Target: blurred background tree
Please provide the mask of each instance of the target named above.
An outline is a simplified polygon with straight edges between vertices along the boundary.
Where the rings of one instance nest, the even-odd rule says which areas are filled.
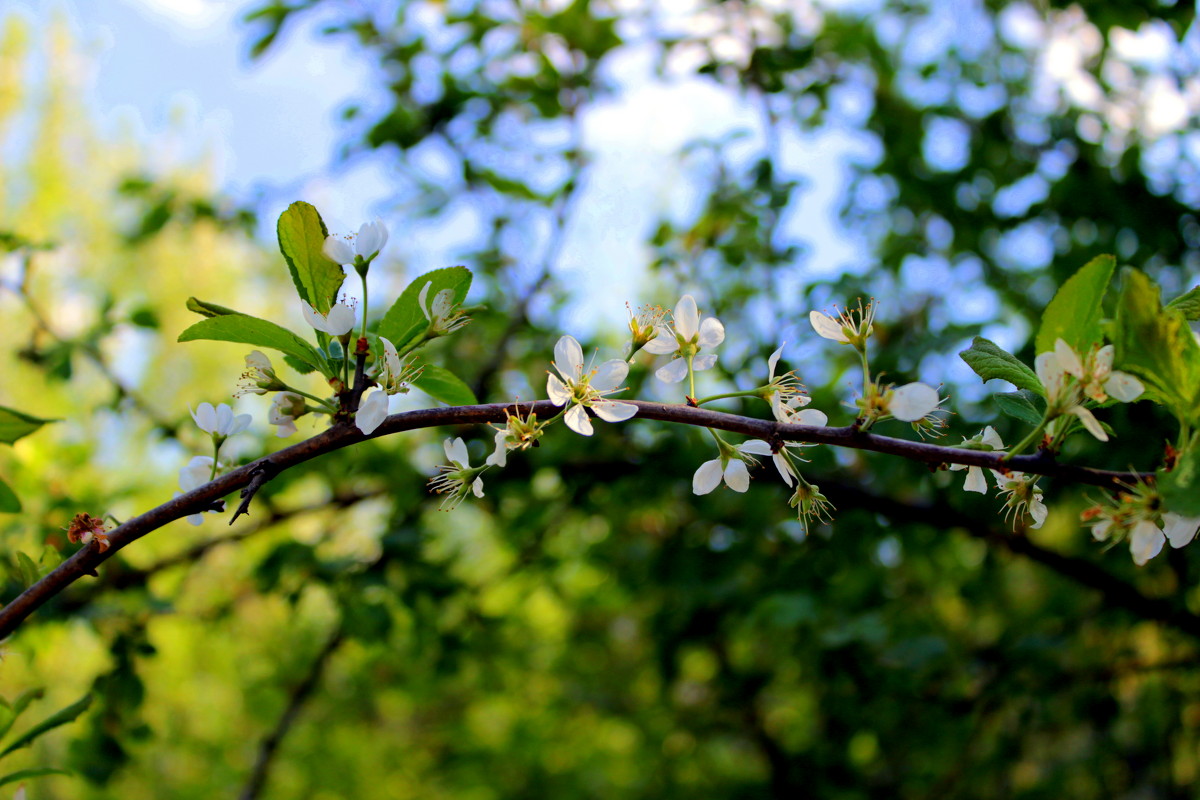
[[[712,449],[696,432],[635,420],[583,440],[562,432],[488,477],[487,498],[444,515],[423,489],[445,433],[468,435],[476,459],[491,446],[486,430],[404,434],[331,455],[272,480],[253,515],[226,532],[214,518],[197,532],[181,524],[141,542],[28,622],[11,644],[0,693],[40,683],[64,703],[95,686],[97,707],[68,733],[40,741],[34,758],[73,765],[87,780],[46,779],[30,797],[718,797],[1192,797],[1200,768],[1195,548],[1173,551],[1142,569],[1090,542],[1077,517],[1089,500],[1075,487],[1048,486],[1053,512],[1041,531],[1008,530],[992,497],[965,496],[960,476],[861,452],[813,452],[809,474],[839,507],[835,523],[805,534],[766,470],[745,494],[691,495],[689,477]],[[289,46],[289,29],[312,23],[374,65],[382,89],[346,106],[342,164],[369,158],[386,167],[395,194],[382,212],[404,261],[424,235],[476,272],[473,330],[439,345],[484,401],[539,397],[554,340],[592,324],[589,345],[620,346],[620,301],[672,303],[691,290],[731,333],[708,385],[716,391],[759,384],[778,342],[833,424],[845,424],[853,364],[807,331],[807,310],[874,296],[881,301],[875,364],[895,380],[944,381],[957,410],[950,439],[973,434],[996,414],[990,393],[954,356],[979,332],[1032,360],[1031,329],[1058,284],[1094,254],[1110,252],[1179,293],[1197,278],[1198,44],[1187,3],[551,3],[275,2],[247,5],[246,45],[255,57]],[[203,164],[156,164],[133,137],[104,142],[89,131],[71,66],[81,57],[64,26],[39,32],[9,17],[0,46],[0,131],[7,135],[0,200],[7,256],[0,305],[12,340],[0,402],[64,419],[0,457],[26,511],[0,519],[13,567],[5,599],[22,588],[17,554],[65,547],[61,529],[76,511],[102,509],[122,519],[169,497],[176,468],[202,446],[183,409],[231,392],[244,352],[238,345],[174,345],[190,294],[277,318],[294,313],[281,260],[253,236],[256,211],[223,197]],[[607,152],[606,108],[679,88],[734,114],[730,123],[661,132],[679,152],[648,157],[661,116]],[[1110,411],[1118,428],[1142,433],[1066,454],[1096,466],[1148,468],[1160,455],[1168,423],[1144,405]],[[819,260],[808,196],[833,181],[842,205],[842,258]],[[50,43],[41,91],[23,93],[31,36]],[[628,397],[667,397],[643,369],[633,369]],[[377,297],[432,265],[394,263]],[[586,275],[588,248],[630,257]],[[280,445],[266,434],[233,455],[247,461]]]

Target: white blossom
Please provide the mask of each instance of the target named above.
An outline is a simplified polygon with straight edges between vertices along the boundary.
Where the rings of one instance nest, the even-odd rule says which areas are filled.
[[[187,493],[196,489],[210,481],[213,473],[213,458],[206,456],[194,456],[185,466],[180,469],[178,481],[181,492],[176,494]],[[199,526],[204,521],[201,512],[187,516],[187,521],[194,526]]]
[[[364,222],[356,235],[348,236],[329,235],[323,245],[323,252],[331,260],[340,265],[355,264],[356,256],[367,262],[373,260],[388,241],[388,230],[382,221]]]
[[[442,510],[452,510],[459,505],[469,492],[478,497],[484,497],[483,484],[480,474],[487,466],[474,468],[470,467],[466,445],[461,438],[444,440],[444,448],[449,464],[438,466],[439,474],[429,481],[431,491],[448,495],[440,506]]]
[[[562,379],[552,373],[548,374],[547,391],[549,399],[557,406],[570,405],[564,416],[564,421],[569,428],[582,435],[589,436],[593,434],[593,428],[585,409],[590,408],[599,418],[611,423],[627,420],[636,414],[637,408],[634,404],[603,399],[604,395],[620,391],[620,385],[628,374],[628,364],[622,359],[609,360],[585,373],[582,348],[572,336],[565,335],[555,344],[553,365]]]
[[[245,430],[253,418],[248,414],[234,415],[229,405],[222,403],[215,408],[209,403],[205,402],[198,405],[196,409],[191,411],[192,417],[200,429],[216,438],[223,439]]]
[[[647,352],[658,355],[673,354],[673,360],[655,372],[657,378],[670,384],[684,380],[688,373],[688,362],[690,358],[692,372],[710,369],[717,363],[717,356],[711,353],[699,355],[700,351],[713,349],[724,341],[725,333],[722,323],[714,317],[707,317],[701,320],[695,300],[691,295],[684,295],[675,306],[672,318],[672,326],[664,325],[659,326],[657,335],[644,346]]]
[[[385,391],[377,390],[371,392],[361,403],[358,410],[355,414],[355,424],[363,434],[370,435],[387,418],[389,409],[388,395]]]
[[[723,454],[716,459],[705,462],[698,468],[693,477],[693,493],[697,495],[708,494],[718,487],[723,479],[727,486],[735,491],[742,493],[748,491],[750,479],[746,462],[754,463],[751,455],[771,455],[770,445],[762,440],[750,440],[735,447],[738,455],[729,455]]]
[[[356,324],[356,316],[354,310],[349,306],[343,303],[335,303],[326,314],[321,314],[306,302],[301,302],[302,312],[309,325],[315,329],[335,337],[340,337],[350,332]]]
[[[907,422],[916,422],[925,418],[937,409],[942,401],[937,390],[926,384],[918,382],[914,382],[895,388],[892,392],[888,407],[889,411],[895,419]]]
[[[986,494],[987,490],[987,484],[983,468],[976,466],[970,466],[962,464],[953,464],[948,468],[953,471],[967,470],[967,475],[964,484],[964,489],[968,491]],[[1003,452],[1005,447],[1000,437],[992,426],[986,426],[979,436],[978,441],[990,447],[992,452]]]
[[[466,325],[470,322],[470,318],[466,317],[453,299],[455,293],[450,289],[442,289],[435,294],[432,302],[427,302],[429,291],[432,285],[432,281],[428,281],[422,288],[418,297],[418,303],[429,325],[429,336],[442,336],[453,332]]]
[[[296,433],[295,419],[306,413],[306,406],[301,396],[291,392],[280,392],[274,399],[268,414],[268,423],[278,426],[277,437],[284,438]]]

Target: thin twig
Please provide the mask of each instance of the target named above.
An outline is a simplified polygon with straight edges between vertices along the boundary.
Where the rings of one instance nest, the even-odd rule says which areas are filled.
[[[344,639],[344,633],[340,625],[314,659],[307,674],[291,691],[286,707],[273,728],[261,741],[251,774],[239,796],[240,800],[256,800],[264,788],[270,767],[284,737],[294,724],[305,703],[313,693],[329,660]]]
[[[29,614],[133,542],[175,520],[206,510],[215,502],[248,485],[269,460],[276,474],[319,456],[367,440],[410,430],[450,425],[502,423],[513,408],[511,404],[497,403],[413,411],[391,415],[370,435],[365,435],[352,425],[338,425],[304,441],[222,475],[208,483],[129,520],[108,534],[110,547],[102,553],[96,542],[83,547],[0,611],[0,639],[11,634]],[[713,428],[775,442],[794,441],[827,444],[891,454],[932,465],[957,464],[1051,476],[1074,482],[1112,489],[1140,480],[1153,480],[1153,473],[1113,472],[1060,463],[1047,453],[1017,456],[1007,459],[1003,453],[967,450],[881,436],[850,427],[834,428],[785,424],[699,408],[642,401],[622,401],[636,404],[640,418]],[[556,414],[559,408],[546,399],[522,407],[522,412],[531,410],[544,419]]]

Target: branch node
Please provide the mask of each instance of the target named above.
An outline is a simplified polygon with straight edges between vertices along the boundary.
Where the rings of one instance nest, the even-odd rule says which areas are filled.
[[[277,470],[274,464],[268,459],[264,459],[251,470],[249,484],[239,492],[242,500],[229,522],[230,526],[243,514],[248,514],[249,507],[253,498],[261,488],[275,476]]]

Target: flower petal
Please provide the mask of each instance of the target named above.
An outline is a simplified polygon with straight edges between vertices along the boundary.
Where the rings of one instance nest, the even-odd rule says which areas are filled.
[[[478,498],[482,498],[484,495],[482,477],[477,475],[471,486],[472,492]]]
[[[564,422],[571,429],[581,435],[588,436],[593,435],[593,426],[583,406],[577,404],[568,409],[564,417]]]
[[[738,459],[730,459],[724,470],[724,478],[725,482],[731,489],[740,493],[746,492],[749,487],[750,478],[746,464],[742,461]]]
[[[674,308],[673,319],[675,330],[684,341],[691,341],[699,331],[699,315],[695,299],[690,295],[684,295]]]
[[[835,320],[826,314],[813,310],[809,314],[810,323],[814,329],[821,337],[843,343],[848,343],[849,341],[840,324]]]
[[[1091,411],[1077,404],[1068,411],[1073,414],[1082,422],[1084,426],[1094,437],[1103,442],[1107,442],[1109,437]]]
[[[356,317],[354,310],[344,303],[335,303],[326,316],[326,332],[333,336],[341,336],[349,332],[355,327]]]
[[[771,446],[766,441],[759,439],[753,439],[738,445],[736,449],[740,452],[753,455],[766,456],[772,455],[773,452]]]
[[[1120,402],[1132,402],[1142,395],[1145,389],[1143,384],[1135,377],[1127,373],[1119,371],[1113,371],[1104,385],[1105,392]]]
[[[934,388],[919,382],[913,382],[895,389],[890,404],[889,410],[896,419],[908,422],[914,422],[923,418],[937,408],[939,401],[938,392]]]
[[[783,342],[778,349],[771,354],[768,359],[768,368],[769,372],[768,379],[768,383],[773,382],[776,367],[783,351],[786,342]]]
[[[313,328],[319,331],[328,332],[325,318],[321,315],[310,305],[307,302],[301,301],[302,313],[307,323]]]
[[[612,359],[603,363],[596,368],[595,373],[589,382],[592,387],[603,393],[609,392],[618,388],[628,375],[629,365],[622,359]]]
[[[418,303],[427,321],[431,321],[431,318],[427,303],[427,297],[429,290],[432,285],[432,281],[427,281],[420,291],[418,297]]]
[[[706,317],[700,325],[698,344],[702,349],[710,349],[715,347],[722,343],[725,337],[725,331],[722,323],[714,317]]]
[[[982,469],[976,466],[972,466],[967,469],[967,474],[964,486],[964,490],[983,494],[987,494],[987,483]]]
[[[355,415],[355,424],[363,434],[370,434],[375,431],[388,415],[388,397],[386,392],[377,390],[370,393],[360,406]]]
[[[986,426],[982,433],[981,442],[990,446],[995,450],[1003,450],[1005,446],[998,434],[992,426]]]
[[[718,357],[716,354],[704,354],[693,357],[693,371],[695,372],[707,370],[713,367],[717,363]]]
[[[1130,550],[1135,565],[1142,566],[1161,552],[1166,540],[1162,531],[1151,522],[1142,519],[1134,528],[1130,540]]]
[[[722,468],[720,459],[715,459],[703,463],[693,475],[693,493],[697,495],[704,495],[710,493],[720,484],[722,477]]]
[[[1029,512],[1034,521],[1030,528],[1035,529],[1040,528],[1048,517],[1048,508],[1044,505],[1041,494],[1035,494],[1029,504]]]
[[[1195,537],[1200,526],[1200,517],[1187,518],[1173,512],[1168,512],[1163,515],[1164,528],[1163,532],[1173,548],[1181,548],[1191,542]]]
[[[508,435],[507,430],[499,430],[494,437],[495,445],[495,449],[492,455],[489,456],[484,463],[502,468],[506,466],[507,452],[507,441]]]
[[[646,352],[657,355],[664,355],[673,353],[678,349],[679,345],[675,336],[667,329],[663,327],[658,327],[655,338],[650,340],[643,348]]]
[[[466,445],[460,436],[452,440],[448,438],[444,441],[444,450],[449,461],[455,463],[461,468],[466,468],[469,464],[469,458]]]
[[[547,394],[552,403],[557,406],[562,406],[572,399],[573,394],[569,388],[556,376],[552,374],[548,374],[547,387]]]
[[[196,424],[201,430],[207,433],[215,432],[217,420],[216,411],[210,403],[205,402],[198,405],[191,413]]]
[[[682,381],[687,375],[687,365],[684,359],[678,358],[657,370],[655,374],[658,379],[667,383],[676,383]]]
[[[601,419],[607,422],[619,422],[627,420],[637,413],[638,407],[632,404],[616,401],[599,400],[592,403],[591,407],[594,413]]]
[[[370,258],[379,252],[385,245],[388,239],[388,230],[382,221],[377,220],[364,223],[360,228],[355,241],[356,253],[364,258]]]
[[[1079,356],[1063,339],[1059,338],[1055,340],[1054,351],[1057,361],[1061,369],[1075,377],[1082,379],[1084,374],[1084,368]]]
[[[1052,351],[1037,355],[1035,359],[1035,372],[1046,391],[1048,399],[1052,402],[1061,394],[1066,372],[1061,366],[1057,357]]]
[[[793,485],[793,479],[791,466],[782,453],[776,453],[772,455],[772,459],[779,473],[789,488]]]
[[[793,414],[791,418],[791,423],[817,427],[823,427],[827,425],[828,421],[827,415],[823,412],[817,409],[804,409]]]
[[[325,256],[331,261],[340,265],[350,264],[354,262],[354,250],[348,241],[342,236],[331,235],[326,237],[322,250]]]
[[[555,345],[553,363],[555,367],[566,380],[578,380],[582,374],[584,360],[581,346],[575,338],[569,335],[563,335]]]

